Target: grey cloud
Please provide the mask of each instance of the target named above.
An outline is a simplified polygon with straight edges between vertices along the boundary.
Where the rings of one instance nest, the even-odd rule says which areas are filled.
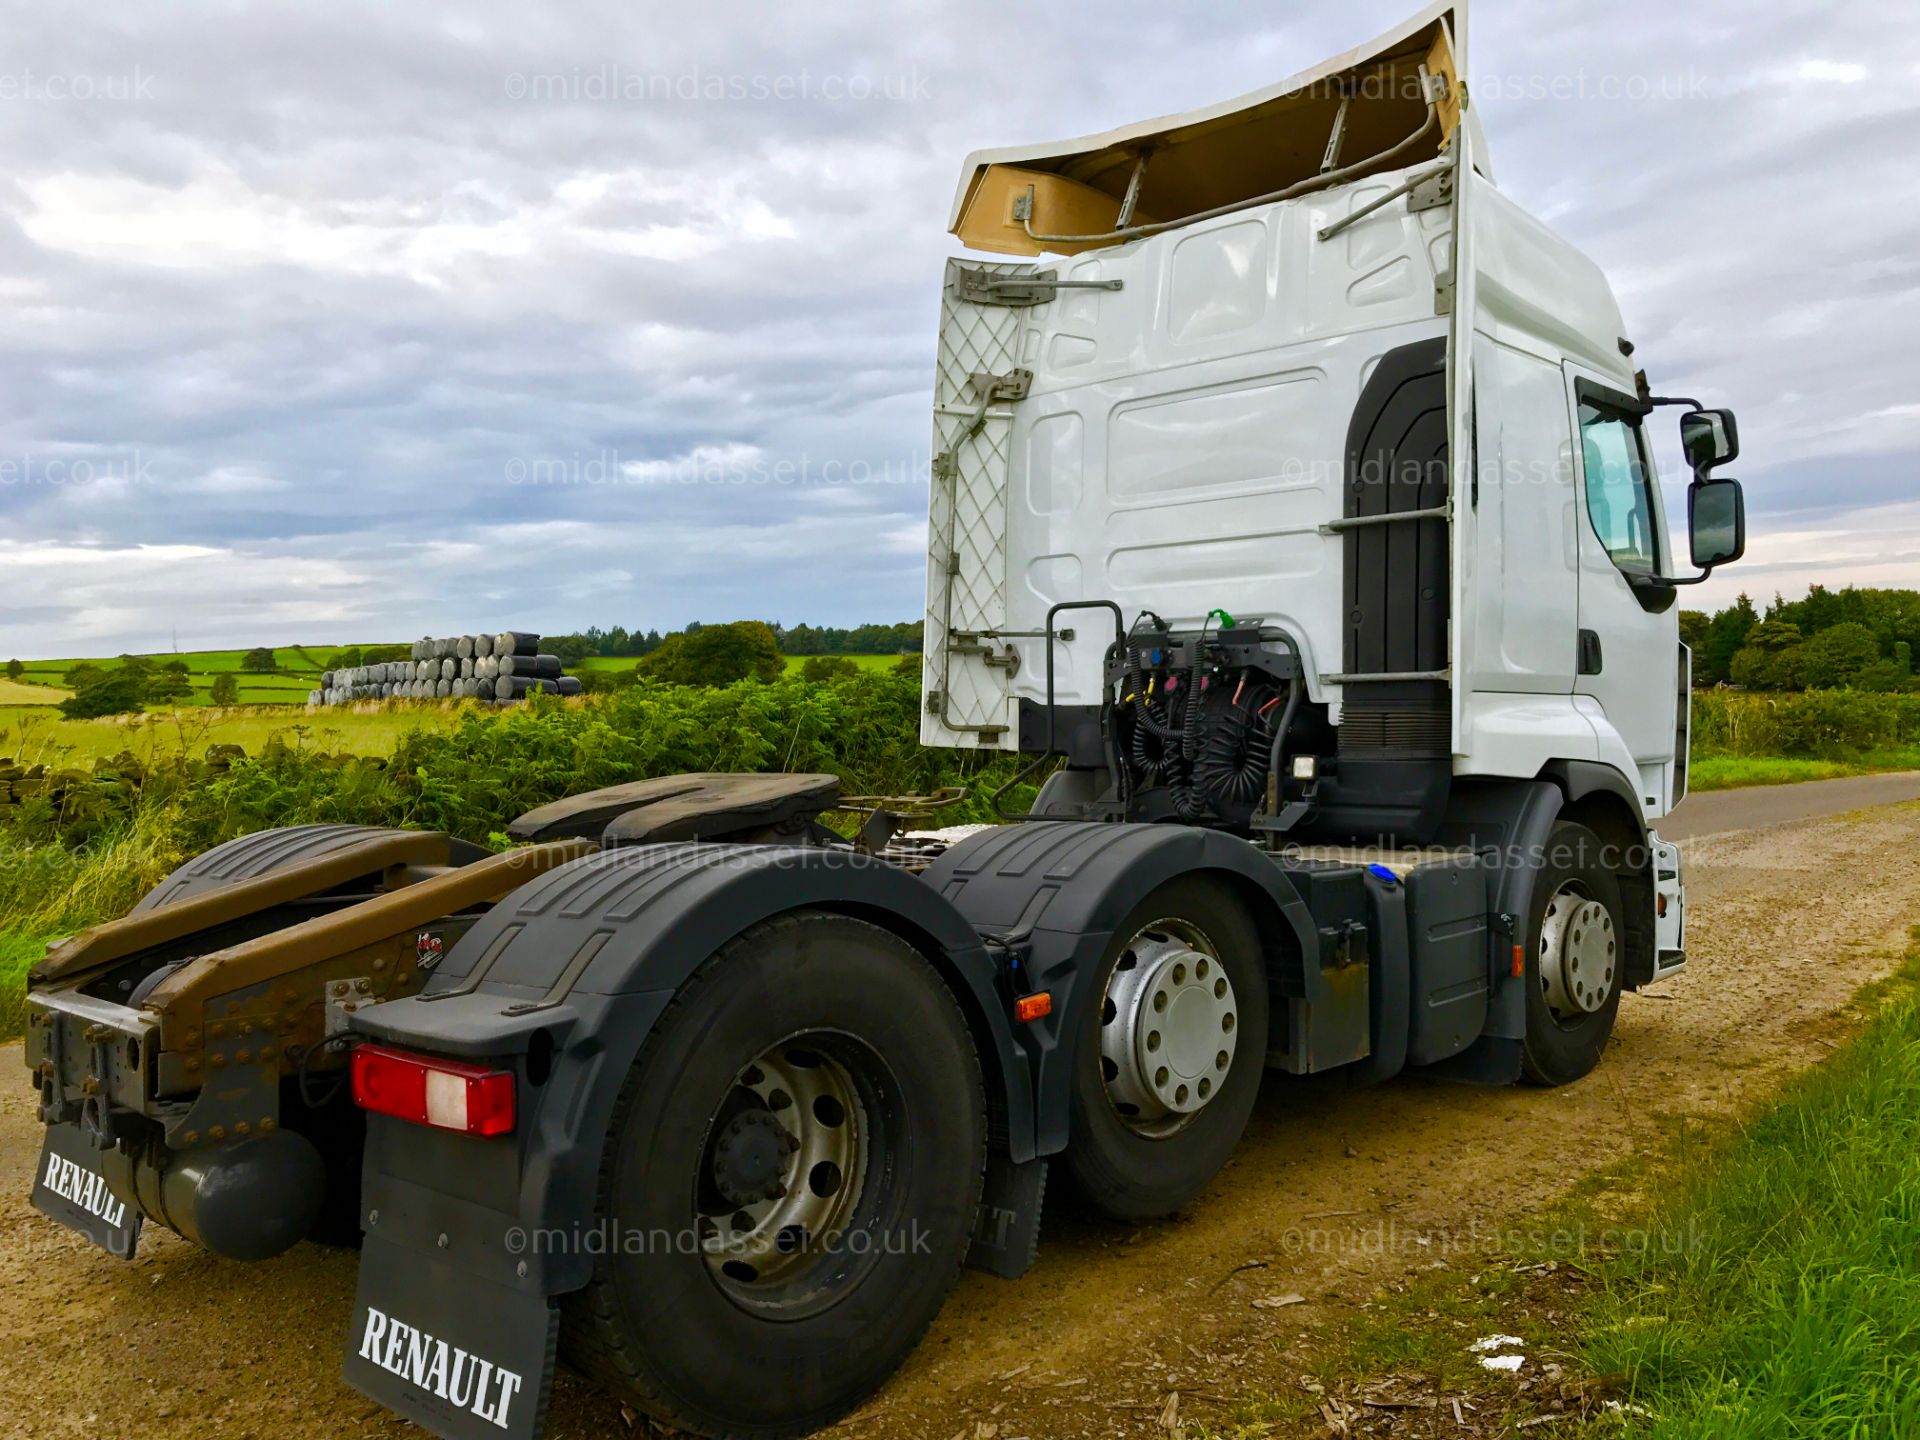
[[[135,457],[151,471],[143,483],[0,486],[0,546],[93,547],[60,595],[18,549],[0,549],[0,652],[111,649],[280,639],[398,636],[473,623],[668,625],[738,615],[848,622],[918,613],[933,329],[950,186],[967,149],[1086,132],[1258,87],[1399,20],[1406,0],[1265,10],[1126,4],[828,7],[592,3],[555,7],[12,7],[10,74],[145,78],[139,99],[0,102],[0,458]],[[1482,3],[1473,16],[1474,64],[1501,183],[1607,267],[1658,388],[1696,390],[1740,407],[1757,524],[1828,524],[1898,498],[1920,442],[1912,394],[1920,194],[1901,155],[1915,107],[1920,17],[1789,4],[1676,6],[1637,1],[1576,14]],[[514,484],[514,464],[672,463],[706,449],[888,471],[885,484]],[[797,84],[801,74],[922,86],[912,100],[593,98],[593,77]],[[1652,82],[1693,71],[1696,92],[1625,100],[1532,98],[1528,89],[1578,75]],[[1794,78],[1807,60],[1866,67],[1857,83]]]

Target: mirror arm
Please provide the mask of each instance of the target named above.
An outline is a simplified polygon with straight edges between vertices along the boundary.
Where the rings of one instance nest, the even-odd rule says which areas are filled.
[[[1697,411],[1706,409],[1697,400],[1681,397],[1648,396],[1645,403],[1652,407],[1682,405]]]

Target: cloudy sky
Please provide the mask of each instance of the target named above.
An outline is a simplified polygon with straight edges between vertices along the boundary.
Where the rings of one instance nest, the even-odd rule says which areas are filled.
[[[929,389],[946,209],[961,157],[973,147],[1067,136],[1210,102],[1269,83],[1400,20],[1411,0],[1302,0],[1278,6],[716,4],[47,6],[10,0],[0,108],[0,654],[31,656],[386,638],[504,624],[550,631],[736,617],[847,624],[919,613]],[[1574,239],[1610,272],[1656,389],[1711,397],[1740,411],[1753,534],[1747,563],[1695,594],[1711,603],[1824,581],[1920,585],[1920,165],[1920,9],[1776,0],[1546,6],[1509,0],[1475,8],[1471,76],[1502,187]],[[687,483],[778,472],[782,483]]]

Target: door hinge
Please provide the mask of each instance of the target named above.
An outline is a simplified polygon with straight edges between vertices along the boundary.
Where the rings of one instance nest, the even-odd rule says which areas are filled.
[[[1410,213],[1418,213],[1426,210],[1443,207],[1451,203],[1454,189],[1454,167],[1449,166],[1430,172],[1418,180],[1408,191],[1407,208]]]
[[[1000,274],[984,268],[976,269],[957,267],[955,271],[956,297],[966,303],[1014,308],[1026,308],[1050,302],[1059,289],[1088,289],[1118,291],[1124,287],[1121,279],[1063,280],[1052,270],[1020,274]]]
[[[1449,269],[1434,276],[1434,302],[1436,314],[1450,314],[1454,306],[1455,276],[1453,271]]]
[[[976,395],[987,405],[1017,402],[1027,398],[1034,378],[1032,370],[1024,368],[1014,368],[1002,374],[975,372],[968,378]]]

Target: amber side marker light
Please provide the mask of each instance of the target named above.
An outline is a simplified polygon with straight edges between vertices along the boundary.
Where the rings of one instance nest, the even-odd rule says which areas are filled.
[[[1015,1002],[1014,1009],[1015,1019],[1023,1023],[1030,1022],[1049,1016],[1052,1012],[1052,999],[1050,991],[1044,991],[1020,997]]]
[[[1511,977],[1520,978],[1524,976],[1525,968],[1525,957],[1523,945],[1517,943],[1512,946],[1511,961]]]
[[[509,1134],[515,1125],[515,1084],[511,1072],[417,1054],[366,1043],[354,1050],[350,1067],[354,1103],[368,1111],[435,1128],[484,1137]]]

